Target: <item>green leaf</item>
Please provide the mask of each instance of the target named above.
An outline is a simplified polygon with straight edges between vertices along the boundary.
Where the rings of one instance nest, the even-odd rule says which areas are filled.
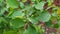
[[[57,22],[60,27],[60,20]]]
[[[28,29],[23,32],[23,34],[36,34],[36,30],[31,26],[28,26]]]
[[[52,5],[53,1],[54,0],[47,0],[48,4],[48,6]]]
[[[22,34],[31,34],[27,31],[29,30],[25,30]]]
[[[36,33],[36,31],[34,27],[30,25],[29,25],[27,30],[28,30],[30,34],[37,34]],[[34,33],[32,33],[32,32],[33,32]]]
[[[19,28],[24,26],[25,22],[24,20],[19,18],[16,18],[12,20],[11,19],[10,26],[13,26],[15,28]]]
[[[52,25],[52,21],[49,21],[45,23],[47,26],[47,27],[51,27]]]
[[[43,34],[44,30],[45,31],[41,26],[42,25],[32,25],[35,27],[37,34]]]
[[[35,4],[35,8],[42,11],[43,9],[43,5],[44,7],[45,2],[42,2],[38,3],[36,6]]]
[[[4,31],[3,34],[18,34],[18,32],[16,31]]]
[[[51,16],[49,13],[49,12],[46,11],[40,14],[40,21],[47,22],[50,20]]]
[[[57,24],[56,24],[52,27],[57,28],[59,27],[59,26],[58,22]]]
[[[27,7],[26,6],[27,10],[26,13],[25,13],[28,18],[31,14],[32,16],[33,11],[34,13],[34,8],[30,8],[30,9]]]
[[[1,24],[2,20],[0,17],[0,22]]]
[[[5,11],[5,8],[2,8],[0,12],[0,15],[3,15]]]
[[[35,24],[38,23],[38,19],[40,18],[36,17],[29,17],[28,19],[31,23]]]
[[[22,0],[22,2],[26,2],[28,0]]]
[[[24,8],[24,3],[22,2],[20,2],[20,7],[23,8]]]
[[[37,0],[32,0],[32,2],[35,2]]]
[[[19,5],[18,0],[8,0],[6,1],[7,3],[7,7],[18,8],[18,3]]]
[[[0,0],[0,2],[3,2],[5,0]]]
[[[22,11],[17,11],[13,12],[14,13],[10,16],[13,18],[17,18],[15,17],[19,18],[23,18],[24,14]]]
[[[2,17],[0,17],[0,24],[2,22],[7,23],[6,19]]]

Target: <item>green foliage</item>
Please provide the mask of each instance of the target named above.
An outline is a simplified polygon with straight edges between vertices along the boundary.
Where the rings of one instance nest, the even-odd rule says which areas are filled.
[[[40,20],[44,22],[48,22],[50,20],[51,16],[46,10],[45,12],[41,13],[40,18]]]
[[[52,28],[59,28],[60,26],[60,8],[59,10],[60,6],[56,6],[52,3],[55,1],[51,0],[45,0],[47,1],[39,0],[0,0],[0,34],[44,34],[45,32],[44,26],[45,28],[45,26],[50,28],[54,27]],[[47,7],[48,8],[44,9],[46,3],[47,3]],[[45,25],[40,24],[42,23]],[[56,21],[53,20],[56,19]],[[52,9],[51,10],[51,8],[52,8]]]
[[[3,34],[18,34],[17,31],[4,31]]]
[[[25,23],[23,19],[18,18],[14,18],[16,19],[11,20],[10,25],[14,27],[14,28],[18,28],[23,27]]]
[[[12,15],[9,15],[13,18],[20,17],[22,18],[24,15],[25,14],[21,11],[14,11]]]
[[[18,8],[18,4],[19,4],[17,0],[6,0],[7,6],[7,7]]]
[[[35,5],[35,8],[42,11],[43,9],[43,5],[44,7],[45,1],[44,3],[43,1]]]

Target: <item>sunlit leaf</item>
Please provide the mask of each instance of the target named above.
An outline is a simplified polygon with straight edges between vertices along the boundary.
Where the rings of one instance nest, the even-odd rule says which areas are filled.
[[[36,6],[35,4],[35,8],[39,10],[43,10],[43,5],[44,7],[45,2],[42,2],[38,3]]]
[[[18,1],[19,0],[7,0],[7,7],[18,8],[18,3],[19,5]]]
[[[20,17],[18,18],[23,18],[24,14],[22,11],[17,11],[13,12],[14,13],[10,16],[13,18]]]

